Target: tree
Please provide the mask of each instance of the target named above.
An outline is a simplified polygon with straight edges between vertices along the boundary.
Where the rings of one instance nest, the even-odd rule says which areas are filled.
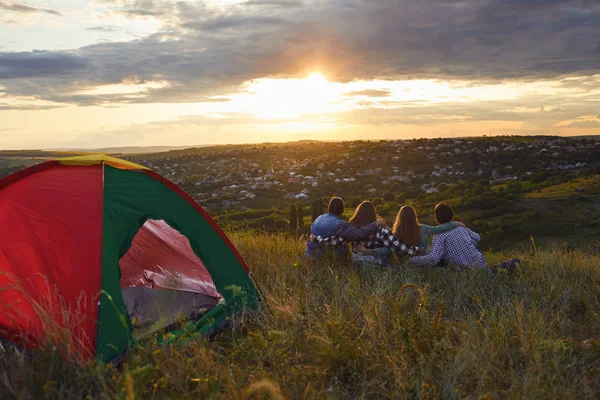
[[[290,232],[294,235],[296,235],[298,230],[298,226],[297,224],[298,220],[297,218],[296,207],[293,205],[291,205],[290,208],[289,222]]]
[[[508,191],[512,192],[521,193],[523,189],[523,185],[519,182],[517,181],[512,182],[508,183],[507,188]]]
[[[356,197],[351,197],[348,203],[352,208],[356,208],[362,201],[360,198]]]
[[[303,207],[300,205],[299,204],[297,209],[298,227],[298,233],[301,234],[304,232],[304,224]]]
[[[384,192],[383,196],[383,200],[387,202],[391,202],[395,200],[395,198],[394,194],[388,191],[389,192]]]

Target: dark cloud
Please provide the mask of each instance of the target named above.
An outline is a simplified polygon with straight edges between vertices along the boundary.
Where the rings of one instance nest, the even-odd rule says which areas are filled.
[[[141,9],[125,9],[127,10],[122,10],[121,13],[127,16],[134,17],[155,17],[160,16],[163,14],[161,12]]]
[[[165,101],[170,102],[202,101],[213,96],[236,92],[241,83],[254,78],[302,76],[319,70],[330,80],[343,82],[365,79],[433,78],[486,81],[509,80],[534,80],[572,75],[588,75],[600,72],[600,2],[580,0],[426,0],[419,2],[408,0],[337,0],[305,2],[274,0],[255,0],[221,9],[212,7],[203,2],[164,0],[105,0],[112,11],[135,17],[158,18],[163,24],[161,32],[136,41],[97,44],[69,52],[0,53],[0,82],[13,94],[34,94],[46,99],[88,103],[108,101],[102,96],[81,97],[75,94],[83,86],[117,83],[134,78],[142,82],[161,80],[170,82],[169,87],[149,91],[145,97],[122,99],[127,102]]]
[[[60,108],[64,106],[51,106],[29,105],[15,105],[1,104],[0,102],[0,111],[16,110],[21,111],[30,111],[47,110],[51,109]]]
[[[216,31],[226,29],[246,30],[251,29],[259,29],[263,26],[283,25],[286,21],[282,18],[270,17],[255,17],[227,15],[200,22],[187,22],[182,25],[185,28],[192,29],[205,32],[210,31]]]
[[[89,65],[82,58],[70,53],[38,51],[31,52],[9,53],[0,53],[0,80],[7,79],[35,78],[65,75],[84,70]]]
[[[264,6],[281,7],[292,8],[303,7],[303,1],[287,0],[250,0],[243,3],[241,3],[245,6]]]
[[[58,11],[52,9],[40,8],[25,5],[21,4],[11,3],[4,1],[0,1],[0,9],[3,9],[16,12],[25,13],[43,13],[60,16],[62,14]]]
[[[118,13],[133,19],[138,18],[149,18],[154,17],[159,18],[168,13],[173,7],[173,2],[160,0],[96,0]]]

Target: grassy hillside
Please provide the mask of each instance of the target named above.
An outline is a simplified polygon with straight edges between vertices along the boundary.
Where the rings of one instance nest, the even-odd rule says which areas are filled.
[[[56,353],[47,352],[34,360],[11,352],[0,357],[0,392],[3,398],[225,398],[229,399],[272,398],[596,398],[600,395],[600,258],[582,251],[569,253],[559,247],[539,252],[524,248],[516,254],[499,253],[485,254],[490,264],[515,255],[522,259],[522,267],[515,274],[423,268],[357,269],[347,265],[311,264],[301,258],[303,243],[281,236],[235,234],[234,241],[251,266],[269,305],[268,312],[237,319],[232,330],[222,333],[215,341],[195,342],[179,347],[167,347],[148,342],[132,350],[121,368],[98,365],[79,366],[61,360]]]
[[[526,194],[524,197],[534,199],[552,199],[576,197],[583,194],[591,195],[600,194],[600,175],[594,175],[592,176],[584,177],[560,184],[548,187]]]

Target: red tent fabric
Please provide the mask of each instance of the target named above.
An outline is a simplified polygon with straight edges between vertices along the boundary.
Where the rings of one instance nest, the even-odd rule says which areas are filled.
[[[157,289],[173,289],[205,294],[215,297],[220,297],[209,273],[202,262],[193,251],[187,238],[161,220],[147,220],[135,237],[131,247],[119,263],[122,272],[121,281],[121,287],[147,287]]]
[[[96,338],[96,320],[100,287],[102,248],[102,170],[100,165],[88,166],[65,166],[59,165],[27,176],[3,188],[0,192],[0,287],[0,336],[27,346],[37,345],[54,335],[69,335],[69,341],[85,354],[91,355],[95,354]]]

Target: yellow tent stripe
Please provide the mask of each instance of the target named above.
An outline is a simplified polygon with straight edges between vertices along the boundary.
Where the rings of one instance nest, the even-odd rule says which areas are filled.
[[[68,165],[93,165],[103,163],[119,169],[136,170],[148,170],[148,168],[138,164],[131,162],[106,155],[102,154],[95,154],[91,155],[77,156],[72,157],[68,157],[57,159],[57,161],[63,164]]]

